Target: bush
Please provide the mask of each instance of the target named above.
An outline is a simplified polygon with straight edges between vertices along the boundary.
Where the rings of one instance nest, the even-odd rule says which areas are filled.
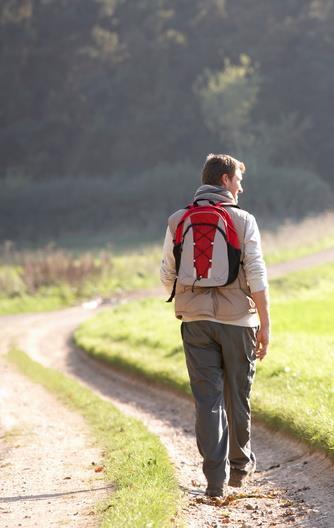
[[[189,201],[199,181],[199,171],[186,164],[173,166],[162,166],[142,175],[105,177],[60,179],[42,182],[29,182],[18,185],[7,181],[4,185],[0,197],[0,240],[5,240],[41,242],[57,240],[65,234],[92,234],[103,231],[115,232],[124,229],[132,229],[139,232],[151,231],[161,236],[166,217],[174,209]]]
[[[240,205],[265,220],[275,220],[286,219],[295,220],[304,218],[312,214],[321,212],[333,208],[334,198],[334,194],[329,185],[314,174],[304,169],[283,167],[279,168],[267,166],[263,166],[256,170],[251,167],[247,172],[244,179],[245,194],[240,197]]]
[[[200,169],[186,162],[174,165],[161,165],[143,174],[121,175],[106,177],[61,179],[43,182],[12,183],[8,181],[4,183],[0,197],[0,240],[13,240],[17,242],[34,242],[38,244],[61,240],[64,236],[97,239],[99,234],[107,232],[110,241],[116,237],[121,240],[131,240],[137,243],[146,239],[162,238],[165,228],[167,217],[175,210],[182,207],[191,201],[195,190],[200,184]],[[245,177],[245,194],[240,196],[240,205],[264,220],[274,222],[282,218],[295,220],[332,207],[334,196],[328,185],[310,172],[303,169],[277,168],[266,165],[256,170],[250,166]]]

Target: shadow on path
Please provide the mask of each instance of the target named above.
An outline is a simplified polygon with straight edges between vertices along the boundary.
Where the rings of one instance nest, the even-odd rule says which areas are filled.
[[[115,486],[112,485],[102,487],[79,490],[76,490],[59,493],[42,494],[34,495],[22,495],[10,497],[4,497],[0,498],[0,503],[9,503],[21,501],[37,501],[51,499],[55,499],[59,497],[68,496],[75,495],[73,494],[90,493],[95,491],[99,491],[111,489]]]

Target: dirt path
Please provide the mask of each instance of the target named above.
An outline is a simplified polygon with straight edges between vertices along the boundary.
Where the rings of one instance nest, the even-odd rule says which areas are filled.
[[[98,463],[102,458],[100,450],[95,447],[83,419],[76,414],[67,410],[52,396],[40,387],[30,382],[1,359],[1,383],[0,472],[0,515],[2,528],[57,526],[73,526],[87,528],[96,526],[96,517],[94,513],[94,505],[110,491],[101,478],[94,473],[92,462]]]
[[[276,264],[269,267],[268,274],[271,279],[279,277],[287,273],[305,269],[309,267],[323,264],[328,263],[334,261],[334,247],[326,250],[313,254],[295,259],[287,262],[281,263]]]
[[[326,457],[318,454],[310,454],[307,448],[279,434],[275,434],[258,424],[253,425],[253,444],[258,460],[258,469],[254,481],[244,489],[245,497],[229,489],[230,504],[217,506],[203,498],[204,481],[201,470],[201,463],[195,444],[193,406],[191,401],[166,391],[120,374],[87,358],[85,354],[74,350],[71,344],[72,331],[93,313],[85,308],[75,308],[57,312],[42,314],[9,316],[0,318],[0,332],[3,351],[14,340],[35,359],[45,365],[55,367],[76,377],[106,398],[110,399],[122,411],[142,420],[150,430],[159,435],[175,465],[181,488],[184,493],[184,513],[189,527],[248,527],[299,526],[307,528],[331,528],[334,524],[334,507],[333,503],[334,479],[333,466]],[[55,479],[50,475],[40,482],[38,491],[34,491],[34,484],[22,475],[29,475],[17,459],[18,448],[11,451],[11,467],[5,465],[6,485],[5,492],[7,497],[16,497],[21,495],[48,495]],[[7,523],[8,527],[61,526],[60,520],[49,519],[46,505],[36,501],[30,502],[33,515],[38,518],[42,508],[44,520],[39,524],[27,518],[21,502],[17,501],[18,506],[13,514],[16,524]],[[70,519],[70,515],[87,511],[86,505],[71,503],[68,513],[64,512],[63,519]],[[18,416],[22,418],[25,413],[21,390],[14,398],[14,406],[22,405],[21,410],[17,408]],[[58,474],[62,476],[64,455],[58,454],[54,457],[53,467],[59,465]],[[69,526],[96,526],[96,520],[90,518],[86,524],[80,524],[77,516],[75,522]],[[49,437],[45,436],[37,452],[44,452],[46,460],[49,455],[41,447],[49,444]],[[9,511],[15,502],[7,501],[0,512]],[[90,492],[86,499],[95,501],[97,497]],[[296,262],[290,264],[289,270],[297,269]],[[281,265],[281,273],[288,271],[286,265]],[[22,489],[13,476],[22,480]],[[41,413],[35,425],[44,420]],[[43,401],[44,396],[40,398],[36,396],[35,401]],[[31,457],[27,452],[24,456],[29,461]],[[40,474],[33,468],[32,475]],[[4,442],[2,438],[0,444],[2,451]],[[275,276],[280,272],[276,265]],[[76,486],[76,491],[86,487]],[[65,484],[73,484],[73,478]],[[52,486],[51,494],[57,493]],[[81,452],[88,450],[86,445]],[[300,265],[304,259],[298,259]],[[138,293],[132,297],[143,295]],[[87,460],[91,462],[91,454]],[[23,487],[24,479],[27,484]]]
[[[76,308],[55,313],[26,316],[15,316],[6,318],[7,340],[13,335],[18,336],[18,342],[32,357],[43,364],[57,368],[78,378],[104,397],[109,399],[124,412],[141,419],[149,429],[159,435],[176,467],[180,484],[185,493],[184,510],[190,527],[222,526],[230,519],[229,526],[263,526],[298,526],[320,528],[333,527],[334,509],[331,499],[333,491],[333,468],[328,459],[319,455],[311,455],[305,447],[267,430],[259,424],[255,424],[253,429],[254,447],[258,458],[259,466],[255,482],[246,488],[246,494],[260,496],[235,499],[228,507],[215,508],[211,503],[196,502],[202,501],[204,484],[193,432],[194,419],[192,403],[188,400],[115,372],[88,359],[84,354],[74,350],[70,344],[71,334],[77,325],[92,314],[86,310]]]

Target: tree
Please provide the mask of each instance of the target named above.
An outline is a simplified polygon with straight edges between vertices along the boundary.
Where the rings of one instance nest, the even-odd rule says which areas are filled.
[[[246,55],[241,55],[239,64],[233,65],[229,60],[225,61],[224,69],[217,72],[206,71],[198,80],[194,88],[198,95],[204,121],[209,129],[220,137],[223,143],[238,155],[249,146],[253,127],[250,120],[251,113],[256,103],[259,90],[260,78],[256,67],[251,64],[250,58]]]

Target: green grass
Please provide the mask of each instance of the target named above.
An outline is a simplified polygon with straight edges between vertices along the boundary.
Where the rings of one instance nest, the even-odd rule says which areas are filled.
[[[41,312],[50,311],[73,305],[78,301],[78,297],[72,292],[70,287],[65,284],[46,288],[42,289],[34,295],[31,295],[24,293],[18,295],[7,297],[0,297],[0,315],[6,315],[18,313]]]
[[[31,360],[25,353],[13,348],[9,353],[9,359],[18,366],[21,371],[31,379],[57,395],[63,402],[81,413],[91,428],[94,435],[104,452],[105,478],[115,486],[110,497],[98,506],[98,513],[102,516],[101,528],[121,527],[126,528],[162,528],[182,525],[174,520],[180,496],[176,479],[165,449],[156,436],[148,432],[142,423],[121,413],[113,406],[76,381],[52,369],[46,368]]]
[[[88,299],[101,296],[108,297],[119,292],[149,288],[155,286],[159,283],[159,266],[161,255],[161,248],[157,246],[151,246],[136,252],[132,252],[114,256],[112,260],[112,269],[110,273],[105,273],[94,279],[87,277],[79,287],[65,282],[59,282],[53,285],[40,287],[33,295],[27,292],[20,277],[20,268],[16,266],[0,266],[0,283],[3,287],[0,293],[0,315],[28,312],[42,312],[72,306]]]
[[[262,226],[262,240],[266,261],[269,264],[288,261],[322,251],[330,248],[334,248],[334,212],[327,211],[317,216],[309,216],[300,221],[293,222],[288,220],[280,224],[272,225],[267,231],[265,225]]]
[[[126,291],[144,289],[159,285],[159,272],[161,253],[161,245],[147,245],[137,250],[114,255],[112,259],[112,270],[97,277],[84,279],[80,285],[71,284],[60,280],[54,284],[38,288],[35,293],[29,293],[22,280],[19,266],[0,265],[0,315],[28,312],[41,312],[59,309],[75,305],[85,300],[97,297],[108,297],[116,293]],[[268,248],[265,259],[268,264],[274,264],[311,254],[334,246],[334,239],[330,236],[312,244],[298,247],[276,249]]]
[[[179,337],[178,324],[171,315],[170,305],[165,305],[163,301],[147,299],[139,302],[135,302],[120,306],[112,311],[105,311],[78,328],[74,335],[76,343],[97,358],[109,361],[117,366],[125,368],[152,380],[157,380],[175,388],[190,393],[184,364],[183,351]]]
[[[270,353],[264,362],[257,364],[257,375],[252,394],[252,402],[254,415],[272,425],[288,431],[313,446],[324,450],[334,457],[334,393],[333,374],[334,352],[334,328],[332,315],[334,311],[334,264],[297,272],[271,282],[273,333]],[[166,384],[186,393],[190,392],[179,332],[179,323],[174,317],[170,306],[157,299],[130,303],[100,314],[79,327],[75,334],[76,343],[93,355],[146,377]]]

